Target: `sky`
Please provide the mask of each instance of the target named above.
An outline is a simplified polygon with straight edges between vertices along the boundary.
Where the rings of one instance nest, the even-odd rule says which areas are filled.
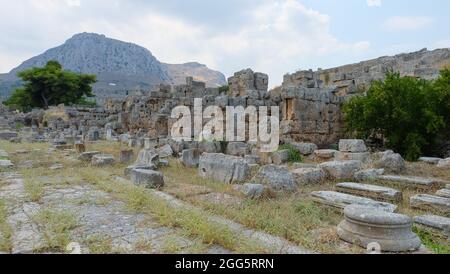
[[[59,46],[76,33],[93,32],[146,47],[162,62],[171,63],[199,62],[222,72],[228,77],[237,71],[248,68],[269,74],[271,87],[281,84],[284,74],[303,69],[329,68],[387,55],[419,50],[423,48],[433,49],[450,47],[449,17],[450,1],[446,0],[235,0],[16,0],[0,0],[0,73],[6,73],[24,61],[53,47]]]

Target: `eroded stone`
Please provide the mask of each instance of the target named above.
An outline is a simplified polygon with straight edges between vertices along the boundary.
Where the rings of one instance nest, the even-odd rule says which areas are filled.
[[[391,188],[374,185],[353,183],[349,182],[350,183],[341,183],[336,185],[337,191],[344,193],[349,194],[371,198],[376,200],[383,201],[398,203],[402,202],[403,198],[403,194],[399,191]]]
[[[410,252],[418,250],[421,246],[421,241],[419,237],[412,232],[412,221],[410,217],[404,215],[396,214],[355,205],[351,205],[344,209],[345,220],[338,225],[338,236],[345,241],[359,246],[365,249],[371,243],[377,243],[381,246],[381,251],[388,252]]]
[[[388,212],[395,212],[397,208],[395,205],[387,203],[382,202],[378,202],[368,198],[360,197],[342,193],[330,191],[319,191],[311,193],[313,200],[318,203],[337,208],[343,210],[346,206],[354,204],[369,207],[376,209],[381,210]]]

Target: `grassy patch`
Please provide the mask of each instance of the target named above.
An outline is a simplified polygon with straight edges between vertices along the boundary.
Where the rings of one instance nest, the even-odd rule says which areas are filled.
[[[112,240],[109,236],[103,235],[92,235],[94,236],[90,236],[85,240],[84,244],[87,245],[90,254],[109,254],[113,253],[113,249]]]
[[[38,182],[34,182],[29,180],[25,180],[24,184],[24,188],[30,202],[32,202],[39,203],[42,198],[44,194],[44,188],[42,183]]]
[[[236,221],[248,227],[285,238],[306,248],[323,253],[334,253],[341,252],[338,247],[339,243],[337,235],[333,229],[343,220],[342,214],[330,208],[318,206],[310,200],[308,194],[312,191],[327,189],[333,189],[334,183],[326,183],[302,188],[299,193],[282,195],[278,199],[247,200],[242,203],[229,205],[201,199],[195,195],[185,195],[187,187],[206,186],[214,192],[236,195],[232,186],[200,178],[196,169],[185,168],[174,160],[170,166],[162,170],[166,178],[165,191],[172,193],[179,198],[213,213]]]
[[[5,252],[11,252],[12,250],[12,239],[13,231],[9,224],[7,222],[7,213],[6,206],[3,200],[0,200],[0,251]]]
[[[289,144],[284,144],[279,147],[279,151],[284,150],[288,150],[289,152],[289,160],[287,160],[291,163],[299,163],[303,162],[303,159],[301,154],[298,149]]]
[[[413,230],[419,236],[425,246],[437,254],[450,254],[450,247],[447,240],[441,239],[440,237],[436,236],[429,232],[419,229],[415,226]],[[448,244],[444,244],[445,240]]]
[[[66,247],[70,242],[70,231],[76,228],[77,224],[75,216],[70,212],[60,211],[56,211],[49,209],[44,209],[39,211],[36,215],[32,216],[32,220],[39,226],[42,233],[43,238],[45,242],[45,249],[49,250],[54,251],[64,252]]]
[[[97,172],[93,172],[94,168],[87,168],[81,171],[84,177],[87,181],[126,203],[127,209],[135,213],[141,213],[148,214],[154,217],[158,223],[164,226],[180,229],[182,233],[188,236],[200,239],[203,244],[210,245],[216,244],[233,251],[240,253],[264,253],[269,251],[259,246],[252,241],[236,234],[225,226],[215,222],[209,221],[205,212],[179,208],[171,206],[168,202],[152,193],[148,190],[129,184],[124,184],[102,176],[104,174]]]

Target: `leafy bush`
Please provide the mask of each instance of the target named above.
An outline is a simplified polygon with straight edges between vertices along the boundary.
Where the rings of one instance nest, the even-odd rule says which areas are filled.
[[[435,155],[439,148],[438,144],[449,139],[450,134],[450,71],[447,69],[442,71],[439,79],[435,81],[429,81],[408,77],[402,77],[397,73],[388,73],[385,80],[373,82],[366,96],[360,96],[354,97],[347,102],[343,108],[347,129],[358,138],[372,138],[381,140],[386,146],[400,153],[408,160],[415,160],[423,154]]]
[[[298,149],[289,144],[284,144],[279,147],[279,151],[284,150],[288,150],[289,152],[289,159],[288,161],[292,163],[298,163],[303,161],[302,155],[301,154]]]
[[[229,89],[230,89],[228,85],[223,86],[219,87],[219,92],[222,93],[228,93]]]

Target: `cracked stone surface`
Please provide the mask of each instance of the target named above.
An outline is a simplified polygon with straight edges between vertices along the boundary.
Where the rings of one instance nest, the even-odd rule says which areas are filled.
[[[149,215],[131,213],[127,211],[123,202],[116,200],[107,193],[86,185],[71,185],[64,188],[46,187],[44,194],[39,203],[28,202],[23,180],[19,173],[0,173],[0,198],[5,200],[8,213],[7,222],[13,230],[11,253],[38,253],[46,247],[40,226],[33,222],[33,217],[42,209],[48,209],[59,212],[69,212],[76,217],[77,225],[70,233],[71,241],[80,244],[83,253],[90,253],[89,247],[86,241],[91,238],[100,237],[109,241],[111,248],[110,252],[131,253],[188,253],[192,247],[198,247],[199,243],[194,239],[183,236],[180,232],[173,228],[161,226]],[[231,253],[220,246],[201,246],[206,253],[218,254]],[[145,251],[138,247],[145,243]],[[168,245],[172,246],[168,252]]]

